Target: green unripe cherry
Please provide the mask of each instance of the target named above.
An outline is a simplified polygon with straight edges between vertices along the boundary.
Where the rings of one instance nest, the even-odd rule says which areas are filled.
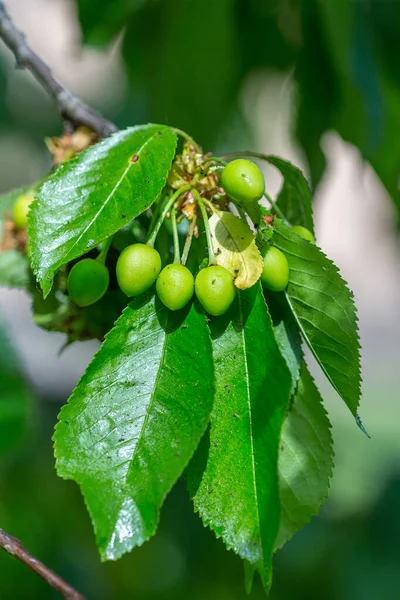
[[[194,291],[194,278],[191,272],[186,266],[179,264],[170,264],[163,268],[157,279],[156,285],[156,289],[158,296],[163,304],[172,311],[180,310],[189,302],[193,295]]]
[[[210,266],[201,270],[196,277],[195,282],[195,292],[197,297],[204,308],[211,316],[218,316],[223,314],[228,310],[235,298],[236,294],[236,289],[234,283],[234,278],[228,270],[220,266]]]
[[[265,190],[265,185],[264,178],[262,173],[256,164],[248,160],[242,159],[237,159],[227,164],[222,171],[220,180],[221,184],[228,196],[238,203],[243,205],[257,203],[262,197]]]
[[[300,237],[310,242],[310,243],[315,245],[315,239],[313,235],[310,230],[303,226],[299,225],[295,225],[290,229]]]
[[[288,284],[289,278],[289,266],[285,255],[278,249],[272,246],[268,246],[263,250],[264,262],[263,271],[261,277],[261,281],[264,286],[270,290],[276,292],[285,290]]]
[[[81,307],[86,307],[96,302],[104,295],[108,288],[109,282],[109,272],[106,266],[96,260],[89,258],[85,258],[74,265],[69,273],[67,285],[70,299],[77,305]]]
[[[14,203],[12,212],[14,224],[16,229],[19,230],[25,229],[27,227],[28,219],[28,215],[29,209],[31,204],[34,199],[34,195],[31,193],[27,193],[19,196]]]
[[[153,248],[145,244],[138,243],[129,246],[122,251],[117,261],[116,268],[116,274],[118,283],[120,288],[127,296],[134,297],[143,293],[154,284],[161,270],[161,259],[159,253]]]

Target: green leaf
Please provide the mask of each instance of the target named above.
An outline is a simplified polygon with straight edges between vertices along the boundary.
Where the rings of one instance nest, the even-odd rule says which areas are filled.
[[[140,214],[155,201],[163,188],[174,156],[176,144],[176,134],[169,127],[149,124],[121,131],[80,153],[75,159],[63,163],[41,188],[29,214],[28,232],[30,239],[33,268],[45,296],[50,292],[55,272],[59,267],[88,252]]]
[[[0,252],[0,285],[15,288],[24,288],[28,287],[30,281],[28,261],[26,255],[20,254],[22,253],[15,249],[11,249],[6,251]]]
[[[264,290],[264,293],[273,324],[275,337],[282,355],[286,362],[292,377],[292,383],[291,393],[292,395],[295,391],[300,374],[300,369],[302,357],[301,340],[297,324],[293,316],[289,305],[284,295]]]
[[[235,278],[235,286],[240,289],[246,289],[254,285],[259,279],[263,269],[263,259],[256,245],[254,236],[248,224],[243,221],[239,218],[231,213],[226,211],[222,211],[211,216],[209,223],[214,252],[216,257],[217,264],[228,270]]]
[[[188,486],[195,505],[203,520],[228,547],[256,566],[260,573],[265,587],[269,588],[271,581],[271,560],[280,522],[280,507],[278,483],[278,453],[281,429],[288,405],[291,383],[290,374],[278,348],[260,284],[240,293],[237,300],[228,314],[214,320],[211,325],[216,375],[216,395],[211,420],[209,440],[205,437],[188,470]]]
[[[28,415],[31,399],[31,394],[20,367],[18,358],[5,332],[2,318],[0,316],[0,430],[0,454],[4,453],[22,439],[26,431]]]
[[[359,404],[361,379],[360,370],[359,343],[356,310],[353,299],[353,295],[348,289],[337,268],[322,252],[318,247],[300,238],[291,232],[279,219],[275,219],[275,232],[272,243],[286,254],[289,264],[289,283],[286,294],[291,309],[305,340],[328,379],[355,416]]]
[[[58,474],[64,478],[75,479],[80,485],[95,528],[98,546],[103,559],[116,559],[153,535],[156,531],[161,506],[167,494],[189,461],[206,428],[213,403],[213,371],[211,343],[204,317],[194,305],[176,313],[168,311],[156,298],[140,297],[129,304],[106,339],[61,413],[55,436],[55,449]]]
[[[300,169],[296,167],[289,162],[278,157],[269,155],[265,157],[268,162],[279,170],[283,177],[283,183],[276,201],[285,216],[292,225],[298,224],[307,227],[310,231],[314,233],[314,227],[312,211],[311,192],[308,183]]]
[[[280,548],[318,512],[328,493],[329,483],[333,468],[333,450],[330,423],[322,403],[322,399],[309,372],[303,360],[298,385],[291,410],[288,414],[282,429],[281,449],[279,457],[279,471],[281,510],[281,520],[279,533],[276,545],[276,550]]]

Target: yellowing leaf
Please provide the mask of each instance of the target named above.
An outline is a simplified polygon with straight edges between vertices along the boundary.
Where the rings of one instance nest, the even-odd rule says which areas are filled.
[[[263,269],[263,259],[256,245],[254,237],[249,226],[236,216],[229,212],[219,212],[210,218],[209,223],[212,239],[214,252],[216,256],[217,264],[227,269],[235,278],[235,283],[236,287],[243,290],[252,287],[259,279]]]

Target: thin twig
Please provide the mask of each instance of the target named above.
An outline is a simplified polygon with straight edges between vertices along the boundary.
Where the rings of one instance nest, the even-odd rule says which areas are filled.
[[[4,548],[7,552],[15,557],[31,569],[41,577],[52,587],[68,600],[86,600],[86,598],[46,566],[25,550],[22,544],[19,540],[0,529],[0,547]]]
[[[116,126],[102,117],[99,113],[75,97],[54,78],[49,67],[28,45],[23,34],[17,29],[6,9],[4,3],[0,0],[0,37],[15,56],[18,67],[28,69],[45,90],[55,101],[59,108],[62,118],[74,126],[85,125],[97,134],[99,138],[107,137],[117,130]]]

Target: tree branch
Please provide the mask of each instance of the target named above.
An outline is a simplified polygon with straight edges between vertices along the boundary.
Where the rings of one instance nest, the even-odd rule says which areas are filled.
[[[86,598],[51,570],[25,550],[21,542],[17,539],[0,529],[0,547],[4,548],[8,553],[14,556],[40,576],[52,587],[68,600],[86,600]]]
[[[106,137],[117,130],[116,126],[102,117],[99,113],[76,98],[54,78],[49,67],[27,44],[24,36],[16,27],[5,7],[4,3],[0,0],[0,37],[8,47],[14,55],[19,67],[28,69],[45,90],[56,102],[60,110],[61,116],[75,127],[82,125],[87,126],[101,138]]]

